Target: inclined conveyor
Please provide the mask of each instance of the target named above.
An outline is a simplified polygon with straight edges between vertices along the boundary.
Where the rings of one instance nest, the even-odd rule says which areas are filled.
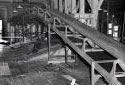
[[[125,47],[124,45],[117,42],[103,34],[98,32],[90,27],[80,22],[74,18],[69,15],[64,14],[57,11],[49,8],[43,9],[40,7],[36,7],[37,9],[37,11],[31,8],[29,9],[33,11],[30,11],[26,10],[29,12],[23,13],[27,16],[29,15],[33,15],[40,19],[48,26],[49,46],[50,48],[50,44],[51,38],[50,40],[51,31],[55,32],[65,43],[65,44],[71,48],[80,56],[90,64],[91,68],[91,84],[94,85],[99,78],[101,77],[105,78],[105,79],[109,84],[114,85],[124,85],[124,81],[122,79],[122,83],[119,79],[120,78],[124,78],[125,76],[125,67],[124,69],[125,63]],[[118,68],[122,70],[120,72],[116,72],[116,68],[117,70]],[[95,71],[95,69],[98,73],[97,75]],[[117,69],[117,65],[119,65],[118,67]],[[108,69],[107,67],[108,65]],[[29,14],[26,14],[27,13]]]

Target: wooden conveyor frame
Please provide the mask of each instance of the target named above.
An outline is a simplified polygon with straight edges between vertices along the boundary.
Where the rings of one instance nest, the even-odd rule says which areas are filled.
[[[94,63],[97,61],[94,61],[90,56],[86,54],[85,49],[80,49],[69,39],[67,34],[65,30],[63,31],[59,31],[59,28],[58,30],[57,26],[61,26],[62,25],[61,23],[63,23],[64,26],[68,26],[67,25],[71,26],[73,30],[77,31],[78,35],[84,36],[92,40],[93,42],[104,50],[111,54],[112,55],[116,58],[121,60],[125,62],[125,46],[119,43],[108,37],[107,36],[100,33],[95,30],[94,30],[90,27],[78,21],[72,17],[68,15],[66,15],[55,10],[51,9],[43,9],[44,13],[43,11],[41,14],[38,10],[38,12],[34,11],[36,12],[29,12],[29,14],[34,15],[38,17],[47,25],[49,25],[48,28],[49,29],[53,30],[57,35],[61,37],[62,40],[76,52],[91,65],[93,70],[92,73],[93,75],[94,70],[97,70],[101,76],[105,78],[105,79],[109,84],[116,85],[122,85],[117,79],[117,78],[110,73],[108,72],[101,66],[97,63]],[[55,23],[53,24],[55,16],[57,19],[58,17],[58,19],[61,25],[56,25]],[[94,85],[95,82],[94,82],[92,78],[92,85]],[[41,10],[42,10],[42,8],[38,7],[37,8]],[[111,61],[114,62],[115,62],[115,60]],[[85,46],[84,43],[83,46]],[[110,62],[108,59],[107,62],[109,61]],[[84,42],[84,37],[83,40]],[[32,8],[31,9],[32,11]]]

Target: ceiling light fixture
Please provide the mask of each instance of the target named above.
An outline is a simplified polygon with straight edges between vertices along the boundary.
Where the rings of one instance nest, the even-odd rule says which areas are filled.
[[[17,7],[18,9],[22,9],[22,7],[19,3]]]
[[[109,12],[107,10],[103,10],[103,12]]]
[[[14,8],[13,13],[17,13],[17,10],[15,9]]]

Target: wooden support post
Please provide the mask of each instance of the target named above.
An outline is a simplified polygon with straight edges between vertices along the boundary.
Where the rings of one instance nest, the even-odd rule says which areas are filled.
[[[101,76],[100,74],[96,74],[95,71],[95,62],[92,62],[91,69],[91,85],[95,85],[95,84],[99,79]]]
[[[65,62],[67,65],[68,61],[68,48],[65,44]]]
[[[31,23],[30,25],[30,29],[29,27],[30,31],[30,38],[32,41],[32,34],[31,27]]]
[[[72,7],[72,1],[71,0],[67,0],[67,3],[68,7],[67,5],[68,9],[68,13],[71,13]]]
[[[10,36],[11,34],[10,35],[11,27],[9,22],[7,25],[7,33],[8,35],[6,36]]]
[[[83,39],[82,51],[84,53],[85,53],[85,49],[86,39]]]
[[[75,58],[75,62],[76,66],[78,64],[78,60],[77,56],[78,58],[77,54],[74,54]]]
[[[93,0],[93,5],[92,9],[93,17],[93,26],[97,31],[97,27],[98,17],[98,11],[100,8],[103,2],[103,0]],[[89,1],[90,0],[88,0],[88,1]]]
[[[125,10],[124,12],[123,23],[122,36],[122,43],[124,43],[125,39],[124,40],[125,37],[125,33],[124,35],[125,31]]]
[[[68,57],[67,59],[68,55],[68,48],[65,44],[65,62],[67,65],[68,59]],[[67,29],[68,29],[66,25],[65,27],[65,35],[67,38]]]
[[[12,44],[12,34],[13,36],[12,32],[13,26],[10,26],[10,38],[11,36],[10,41],[10,47]]]
[[[54,9],[57,9],[58,11],[58,0],[53,0],[54,4]]]
[[[54,0],[51,0],[51,5],[50,3],[51,6],[49,7],[54,8]]]
[[[97,29],[97,24],[98,12],[98,0],[93,0],[93,6],[92,10],[93,16],[93,26],[95,29],[96,31]]]
[[[65,13],[69,14],[68,13],[69,8],[68,10],[68,5],[67,1],[69,0],[65,0]]]
[[[95,66],[94,68],[95,64],[94,66],[95,63],[93,62],[91,66],[91,85],[94,85],[94,70]]]
[[[112,76],[115,76],[116,68],[117,61],[116,59],[113,63],[112,69],[110,73],[111,73]]]
[[[80,14],[83,15],[85,14],[85,0],[80,0]]]
[[[76,0],[72,0],[72,14],[75,14],[76,12]]]
[[[22,33],[23,31],[23,41],[24,43],[25,33],[24,29],[25,31],[24,21],[24,17],[22,17],[22,22],[23,20],[22,24],[23,23],[22,29],[23,27]]]
[[[50,39],[51,41],[51,35],[50,31],[51,27],[50,29],[51,25],[49,23],[48,26],[48,62],[50,58],[51,53],[50,55],[51,42]]]
[[[62,12],[63,12],[63,7],[62,0],[59,0],[59,11]]]
[[[38,28],[39,36],[41,39],[41,31],[42,33],[41,29],[41,25],[39,23]]]

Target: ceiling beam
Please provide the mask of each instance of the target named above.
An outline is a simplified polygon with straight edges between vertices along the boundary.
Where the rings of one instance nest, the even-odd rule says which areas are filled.
[[[104,0],[99,0],[98,6],[98,10],[99,10]]]
[[[93,8],[93,0],[87,0],[91,8]]]

